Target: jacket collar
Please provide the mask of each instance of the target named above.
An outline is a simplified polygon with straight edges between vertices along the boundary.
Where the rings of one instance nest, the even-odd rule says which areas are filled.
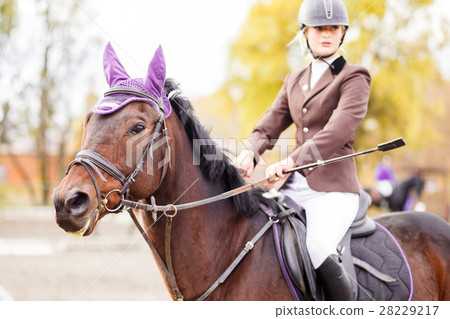
[[[312,90],[310,90],[311,65],[303,72],[302,72],[298,83],[300,87],[301,94],[305,97],[303,104],[305,104],[313,97],[321,91],[333,81],[334,77],[340,73],[346,64],[346,60],[341,56],[334,61],[331,65],[330,70],[332,72],[325,72],[320,79],[316,84]]]
[[[341,56],[335,60],[331,65],[334,67],[332,68],[330,68],[333,75],[335,75],[339,74],[342,70],[346,63],[346,60]]]

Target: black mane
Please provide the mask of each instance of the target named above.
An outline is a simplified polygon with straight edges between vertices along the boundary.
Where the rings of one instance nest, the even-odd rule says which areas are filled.
[[[193,151],[198,153],[195,156],[200,159],[200,169],[209,180],[213,182],[219,181],[224,184],[227,190],[236,188],[245,184],[245,182],[238,172],[237,168],[231,164],[227,156],[221,152],[211,140],[210,135],[200,123],[194,113],[194,109],[189,100],[179,94],[180,92],[178,85],[173,79],[167,79],[165,83],[164,88],[167,93],[174,91],[178,92],[170,100],[173,109],[182,122],[188,136],[191,141],[199,139],[205,141],[211,141],[211,143],[202,143],[201,148]],[[238,213],[244,216],[253,216],[259,209],[259,204],[261,201],[267,204],[267,200],[263,197],[261,191],[249,191],[233,197],[234,206]],[[216,155],[214,160],[208,159],[204,156],[208,154]]]

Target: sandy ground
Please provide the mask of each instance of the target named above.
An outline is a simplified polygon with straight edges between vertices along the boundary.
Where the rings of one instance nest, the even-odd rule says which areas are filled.
[[[111,300],[171,300],[150,251],[140,236],[128,215],[107,216],[98,225],[91,237],[79,239],[67,234],[55,224],[52,207],[11,207],[0,209],[0,300],[30,300],[34,301],[57,300]]]

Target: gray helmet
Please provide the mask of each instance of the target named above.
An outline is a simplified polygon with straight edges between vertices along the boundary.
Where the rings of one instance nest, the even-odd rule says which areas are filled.
[[[337,25],[341,25],[347,27],[349,26],[349,21],[347,11],[345,6],[342,0],[304,0],[300,8],[298,18],[298,23],[301,30],[302,30],[307,26],[317,27],[318,26]]]

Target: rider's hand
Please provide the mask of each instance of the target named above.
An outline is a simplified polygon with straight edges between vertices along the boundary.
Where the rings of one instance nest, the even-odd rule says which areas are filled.
[[[286,157],[288,158],[280,162],[270,165],[266,170],[266,178],[272,177],[269,182],[265,185],[268,186],[278,181],[285,176],[285,171],[296,166],[296,165],[295,161],[290,157]]]
[[[254,158],[255,156],[253,151],[246,149],[244,149],[235,160],[234,163],[236,167],[243,170],[245,175],[243,176],[246,177],[250,177],[254,169]]]

